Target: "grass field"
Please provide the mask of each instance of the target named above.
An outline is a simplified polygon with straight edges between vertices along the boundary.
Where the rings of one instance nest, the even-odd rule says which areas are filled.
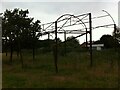
[[[37,52],[36,58],[33,63],[32,56],[32,55],[31,51],[25,52],[23,53],[24,67],[25,68],[21,68],[20,60],[14,53],[13,64],[11,65],[8,63],[9,59],[9,53],[8,56],[7,55],[6,57],[4,52],[2,56],[3,57],[2,61],[3,63],[2,82],[3,88],[114,88],[118,87],[118,54],[111,50],[105,50],[103,51],[94,51],[93,54],[93,67],[90,67],[90,65],[89,52],[72,52],[67,54],[67,56],[59,56],[58,62],[58,66],[59,72],[57,73],[55,73],[54,61],[52,54],[53,53],[40,54],[42,53]],[[113,63],[110,62],[113,61]]]

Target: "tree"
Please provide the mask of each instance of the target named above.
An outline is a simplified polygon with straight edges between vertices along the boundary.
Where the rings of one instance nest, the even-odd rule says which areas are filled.
[[[119,46],[119,45],[118,41],[114,38],[112,37],[114,36],[108,35],[104,35],[100,38],[100,42],[104,44],[105,48],[114,48]]]
[[[38,19],[37,22],[36,20],[34,24],[34,21],[31,26],[31,31],[32,29],[31,35],[32,33],[32,42],[33,48],[32,46],[33,52],[33,61],[35,58],[35,49],[37,41],[39,38],[39,36],[38,36],[40,32],[41,28],[40,24],[39,26],[40,21]],[[38,35],[37,33],[38,31]]]
[[[67,37],[67,43],[66,43],[69,48],[75,48],[79,47],[79,42],[76,38],[75,40],[73,36],[69,37]]]
[[[38,20],[34,22],[33,21],[34,18],[30,18],[28,17],[29,11],[27,10],[22,10],[15,8],[14,10],[10,10],[6,9],[6,11],[5,11],[2,19],[3,25],[3,29],[2,36],[5,40],[4,41],[6,42],[5,45],[8,43],[10,43],[10,48],[11,54],[10,61],[12,61],[12,56],[13,50],[17,50],[18,54],[20,54],[20,55],[22,59],[22,55],[21,50],[23,48],[34,48],[31,46],[34,46],[33,43],[34,40],[38,40],[37,32],[40,28],[40,24],[39,26],[40,21]],[[38,34],[40,32],[39,30]],[[23,64],[23,61],[22,62]]]
[[[79,48],[80,48],[79,42],[75,37],[71,36],[72,37],[67,37],[66,42],[62,43],[60,46],[61,49],[59,50],[61,54],[66,55],[66,52],[75,51]]]

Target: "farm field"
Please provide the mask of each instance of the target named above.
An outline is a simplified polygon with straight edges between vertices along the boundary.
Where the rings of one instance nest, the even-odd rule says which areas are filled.
[[[58,68],[59,72],[57,73],[55,72],[54,59],[52,53],[48,53],[42,54],[44,53],[39,53],[39,51],[37,51],[36,56],[34,62],[32,59],[32,51],[29,51],[23,52],[24,67],[22,69],[21,65],[20,60],[17,56],[16,53],[14,53],[13,58],[13,63],[11,64],[7,63],[9,62],[9,52],[7,57],[4,52],[2,55],[2,70],[3,68],[2,75],[2,87],[5,88],[117,88],[118,86],[118,59],[119,61],[118,53],[117,53],[113,50],[104,50],[102,51],[93,51],[93,67],[90,67],[90,65],[89,52],[70,52],[65,56],[58,55]]]

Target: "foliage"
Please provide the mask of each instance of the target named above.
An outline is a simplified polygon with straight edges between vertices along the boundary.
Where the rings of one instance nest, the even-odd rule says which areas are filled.
[[[100,42],[104,44],[105,48],[112,48],[119,47],[120,46],[118,42],[115,38],[112,37],[114,36],[108,35],[104,35],[100,38]]]
[[[79,43],[79,42],[77,39],[73,39],[76,37],[72,36],[71,37],[67,37],[67,42],[66,43],[68,48],[76,48],[80,46]]]
[[[99,40],[98,40],[92,43],[96,44],[101,44],[103,43]]]
[[[16,49],[18,48],[18,44],[21,44],[21,47],[24,48],[31,48],[32,46],[32,42],[38,40],[38,38],[37,34],[40,33],[40,28],[41,28],[39,24],[41,22],[38,20],[34,22],[33,23],[34,18],[30,18],[28,17],[29,11],[27,10],[22,10],[15,8],[14,10],[10,10],[6,9],[6,11],[4,13],[2,20],[2,36],[4,40],[3,41],[3,46],[5,46],[9,44],[7,43],[12,43],[14,47],[14,50],[16,47]]]
[[[66,41],[62,41],[64,42],[60,43],[58,49],[59,47],[58,52],[62,55],[66,55],[64,54],[74,51],[72,52],[76,52],[80,50],[80,47],[79,42],[75,37],[71,36],[72,37],[67,37]]]

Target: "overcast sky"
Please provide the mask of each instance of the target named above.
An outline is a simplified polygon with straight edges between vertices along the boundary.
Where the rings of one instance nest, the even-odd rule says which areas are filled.
[[[101,10],[105,10],[110,13],[110,14],[113,18],[114,19],[116,24],[118,25],[118,1],[120,0],[114,0],[114,3],[113,0],[105,0],[105,2],[102,0],[83,0],[73,0],[75,1],[71,0],[73,2],[71,2],[67,0],[61,1],[63,0],[58,0],[56,3],[55,0],[51,0],[51,2],[48,2],[48,0],[30,0],[16,0],[18,1],[12,0],[2,0],[2,7],[1,12],[3,12],[7,9],[15,9],[13,8],[28,9],[29,11],[29,17],[34,17],[36,21],[37,19],[41,21],[41,23],[53,22],[54,21],[59,17],[64,14],[70,14],[79,15],[85,13],[92,13],[92,17],[100,16],[102,15],[106,15],[106,13]],[[106,28],[101,28],[99,29],[93,30],[93,40],[97,40],[104,34],[112,34],[113,28],[105,29]],[[110,17],[106,17],[102,19],[98,19],[95,21],[93,21],[93,26],[95,26],[107,24],[112,24],[113,22],[111,18]],[[81,43],[82,42],[85,41],[85,38],[79,38]],[[63,35],[59,36],[62,37],[62,36]]]

